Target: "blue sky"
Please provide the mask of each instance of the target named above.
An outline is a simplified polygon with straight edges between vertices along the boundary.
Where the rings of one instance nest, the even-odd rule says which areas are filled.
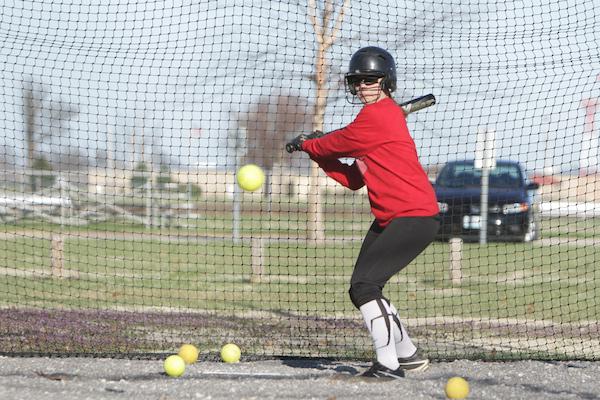
[[[114,0],[4,1],[0,8],[0,60],[3,66],[0,76],[0,124],[5,142],[15,146],[23,155],[22,78],[29,75],[46,86],[52,98],[75,103],[81,111],[59,138],[43,149],[57,152],[65,142],[80,147],[92,157],[97,150],[109,150],[117,159],[138,157],[142,138],[185,165],[212,164],[228,168],[233,166],[227,139],[236,128],[235,114],[247,109],[259,96],[285,91],[314,101],[315,89],[306,76],[312,73],[316,46],[314,32],[308,20],[306,2],[250,1],[120,1]],[[560,1],[439,1],[352,1],[338,39],[328,54],[335,76],[342,74],[353,51],[369,44],[387,48],[396,57],[399,89],[395,96],[401,100],[432,92],[439,98],[436,107],[411,116],[409,124],[424,164],[440,163],[451,159],[471,157],[479,127],[496,130],[497,154],[522,161],[530,171],[551,165],[564,171],[578,167],[581,147],[590,147],[590,143],[582,143],[585,112],[580,103],[585,98],[600,96],[600,59],[597,48],[600,43],[600,6],[593,0]],[[326,129],[334,129],[351,121],[358,109],[344,100],[340,89],[333,89],[326,116]],[[200,138],[189,134],[193,127],[203,130]],[[138,155],[131,151],[134,132]]]

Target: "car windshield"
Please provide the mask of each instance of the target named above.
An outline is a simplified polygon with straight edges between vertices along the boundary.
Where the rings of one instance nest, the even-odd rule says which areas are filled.
[[[445,187],[457,188],[466,187],[474,187],[481,186],[481,180],[482,170],[474,167],[473,163],[455,163],[446,165],[440,173],[436,181],[437,185]],[[518,188],[522,186],[522,178],[520,168],[515,164],[502,164],[490,171],[489,182],[489,187],[504,188]]]

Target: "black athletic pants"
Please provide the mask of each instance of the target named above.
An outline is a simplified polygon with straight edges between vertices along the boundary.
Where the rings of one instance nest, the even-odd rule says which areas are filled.
[[[392,220],[385,228],[381,228],[376,221],[372,224],[364,240],[355,265],[351,280],[351,286],[349,292],[351,300],[357,308],[373,300],[383,298],[382,290],[389,279],[404,268],[420,254],[434,239],[439,227],[439,217],[405,217]]]

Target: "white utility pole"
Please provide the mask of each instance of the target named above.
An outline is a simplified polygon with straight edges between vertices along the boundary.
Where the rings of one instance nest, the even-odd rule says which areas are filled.
[[[236,179],[236,175],[241,165],[243,155],[246,148],[246,127],[239,127],[235,139],[234,150],[235,148],[234,160],[235,164],[234,169],[233,198],[232,221],[232,234],[234,243],[238,245],[241,241],[241,200],[242,194],[241,189],[237,184]]]
[[[477,139],[475,151],[475,160],[474,164],[475,168],[482,170],[481,190],[480,211],[480,227],[479,244],[487,244],[488,209],[489,195],[489,175],[491,170],[495,168],[496,164],[495,153],[495,131],[482,128],[477,132]]]

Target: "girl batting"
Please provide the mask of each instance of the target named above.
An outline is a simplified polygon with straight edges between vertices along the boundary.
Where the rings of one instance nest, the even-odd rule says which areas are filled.
[[[382,378],[402,378],[405,370],[425,370],[430,361],[421,355],[399,318],[396,309],[382,293],[389,279],[409,264],[433,241],[439,226],[437,200],[433,189],[424,170],[419,162],[415,144],[408,130],[404,113],[391,94],[396,88],[396,72],[394,60],[388,52],[378,47],[366,47],[359,50],[352,56],[345,79],[347,91],[364,105],[355,120],[345,127],[326,134],[299,135],[291,143],[293,150],[305,151],[327,175],[353,191],[366,186],[374,220],[364,239],[351,276],[349,293],[351,301],[360,311],[373,340],[377,360],[363,376]],[[353,158],[355,162],[351,165],[340,162],[339,158]]]

